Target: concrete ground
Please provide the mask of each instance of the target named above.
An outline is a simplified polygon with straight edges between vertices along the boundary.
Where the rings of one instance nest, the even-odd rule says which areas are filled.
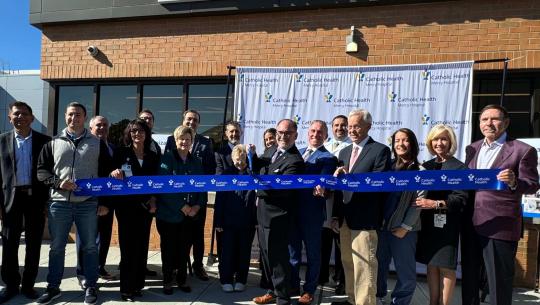
[[[184,305],[191,304],[197,305],[210,304],[255,304],[250,300],[256,296],[264,294],[264,290],[258,287],[260,273],[256,268],[251,268],[246,291],[239,293],[224,293],[221,289],[218,277],[217,266],[213,266],[208,268],[211,281],[203,282],[194,277],[188,277],[188,283],[194,290],[190,293],[186,293],[176,290],[173,295],[168,296],[161,293],[161,276],[147,278],[145,288],[143,292],[143,297],[135,299],[138,304],[160,304],[165,305],[180,304]],[[83,292],[78,284],[75,271],[76,259],[75,247],[72,243],[67,246],[66,257],[66,266],[64,274],[64,279],[61,285],[62,296],[51,304],[83,304]],[[121,301],[120,297],[118,280],[105,281],[100,279],[99,284],[98,304],[129,304]],[[45,242],[41,250],[40,268],[36,288],[41,294],[46,286],[46,280],[48,261],[48,244]],[[515,288],[514,293],[514,304],[527,304],[540,303],[540,294],[530,290]],[[314,304],[328,305],[333,301],[344,300],[344,296],[335,296],[331,287],[320,287],[317,292]],[[412,305],[423,305],[428,304],[428,290],[424,277],[419,277],[417,288],[413,300]],[[118,247],[111,247],[107,263],[107,270],[113,274],[118,274],[117,266],[120,259],[120,252]],[[160,253],[152,250],[149,254],[148,264],[149,268],[161,273]],[[33,302],[20,295],[10,300],[9,304],[30,304]],[[452,305],[460,304],[461,289],[458,283],[453,300]],[[20,261],[23,262],[24,252],[24,245],[19,252]],[[389,287],[393,288],[395,281],[391,277]]]

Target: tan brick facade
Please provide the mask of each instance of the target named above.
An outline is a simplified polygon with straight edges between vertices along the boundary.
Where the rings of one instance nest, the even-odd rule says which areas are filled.
[[[73,24],[43,25],[41,77],[47,80],[120,79],[186,77],[222,77],[227,75],[227,66],[324,66],[405,64],[505,58],[515,59],[508,64],[510,69],[540,69],[540,0],[482,0],[478,1],[454,1],[425,4],[359,7],[200,17],[169,17],[128,21],[114,21]],[[525,236],[519,244],[516,284],[532,288],[536,271],[538,251],[538,226],[528,225]],[[345,53],[345,38],[350,32],[351,25],[356,26],[360,52],[349,54]],[[501,63],[474,65],[477,70],[502,69]],[[91,45],[97,46],[102,54],[96,58],[91,57],[85,49]],[[208,209],[207,252],[209,247],[212,210]],[[151,248],[159,248],[159,238],[153,229]]]
[[[326,9],[203,17],[186,17],[60,25],[43,25],[41,77],[47,80],[70,79],[111,78],[222,76],[227,74],[227,65],[276,66],[320,66],[404,64],[500,58],[508,57],[514,59],[509,65],[510,69],[540,68],[540,2],[533,0],[485,1],[455,1],[427,4]],[[358,53],[345,54],[345,36],[349,34],[351,24],[358,28],[357,37],[362,36]],[[96,60],[85,51],[89,45],[96,45],[105,55]],[[500,68],[500,64],[486,64],[476,69]]]

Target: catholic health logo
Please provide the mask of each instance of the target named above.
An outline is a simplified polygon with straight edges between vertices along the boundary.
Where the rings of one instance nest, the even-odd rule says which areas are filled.
[[[429,70],[426,69],[422,71],[421,74],[422,79],[427,81],[428,80],[430,79],[431,73]]]
[[[326,92],[328,93],[323,96],[324,102],[329,103],[333,102],[332,101],[333,96],[330,92]]]
[[[432,118],[426,114],[424,114],[422,118],[422,125],[425,126],[431,127],[440,124],[449,126],[453,128],[456,132],[463,129],[465,125],[469,125],[469,120],[463,120],[455,119],[451,120],[443,119],[445,120],[440,120]]]
[[[422,125],[424,126],[428,126],[431,118],[426,114],[424,114],[421,119]]]
[[[299,124],[301,121],[301,117],[297,114],[293,117],[293,121],[297,124]]]
[[[327,87],[331,84],[337,83],[340,79],[337,77],[330,76],[326,75],[317,75],[311,76],[299,73],[298,73],[294,75],[294,80],[302,85],[302,86],[307,87]]]
[[[270,103],[273,96],[270,92],[268,92],[264,95],[264,99],[265,103]]]
[[[365,73],[361,72],[357,73],[355,73],[355,79],[358,81],[364,81],[365,79],[365,75],[366,77]]]
[[[279,79],[275,77],[268,77],[256,75],[245,75],[243,72],[239,77],[242,84],[247,87],[269,87],[270,84],[275,84],[279,82]]]
[[[397,94],[393,91],[392,91],[387,94],[387,100],[392,103],[396,102]]]
[[[323,95],[323,101],[326,103],[330,103],[335,107],[341,108],[360,107],[365,106],[366,103],[370,103],[371,99],[367,97],[335,97],[331,92],[327,92],[327,93]]]

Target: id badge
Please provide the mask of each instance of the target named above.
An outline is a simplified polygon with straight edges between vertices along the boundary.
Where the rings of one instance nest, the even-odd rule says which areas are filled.
[[[121,169],[124,173],[125,178],[126,177],[130,177],[133,176],[131,168],[132,167],[128,164],[123,164],[121,168]]]
[[[434,227],[441,228],[443,228],[446,223],[446,214],[434,214]]]

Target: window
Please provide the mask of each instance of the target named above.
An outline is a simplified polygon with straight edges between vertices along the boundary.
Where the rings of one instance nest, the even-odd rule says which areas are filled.
[[[182,123],[182,114],[184,110],[183,85],[143,85],[143,95],[142,108],[150,109],[154,115],[154,125],[153,132],[157,134],[165,134],[169,135],[173,133],[174,129]]]
[[[66,126],[64,113],[68,104],[72,102],[76,102],[80,103],[84,105],[87,111],[87,119],[86,126],[88,126],[89,117],[90,119],[94,114],[94,86],[62,86],[59,87],[57,108],[56,109],[57,117],[56,134],[63,130]]]
[[[201,134],[210,137],[216,144],[222,141],[222,132],[227,88],[226,84],[202,84],[200,85],[190,85],[188,92],[188,107],[186,108],[197,110],[201,116],[201,122],[197,132]],[[232,90],[229,93],[229,99],[226,111],[226,121],[232,120],[233,103]]]

